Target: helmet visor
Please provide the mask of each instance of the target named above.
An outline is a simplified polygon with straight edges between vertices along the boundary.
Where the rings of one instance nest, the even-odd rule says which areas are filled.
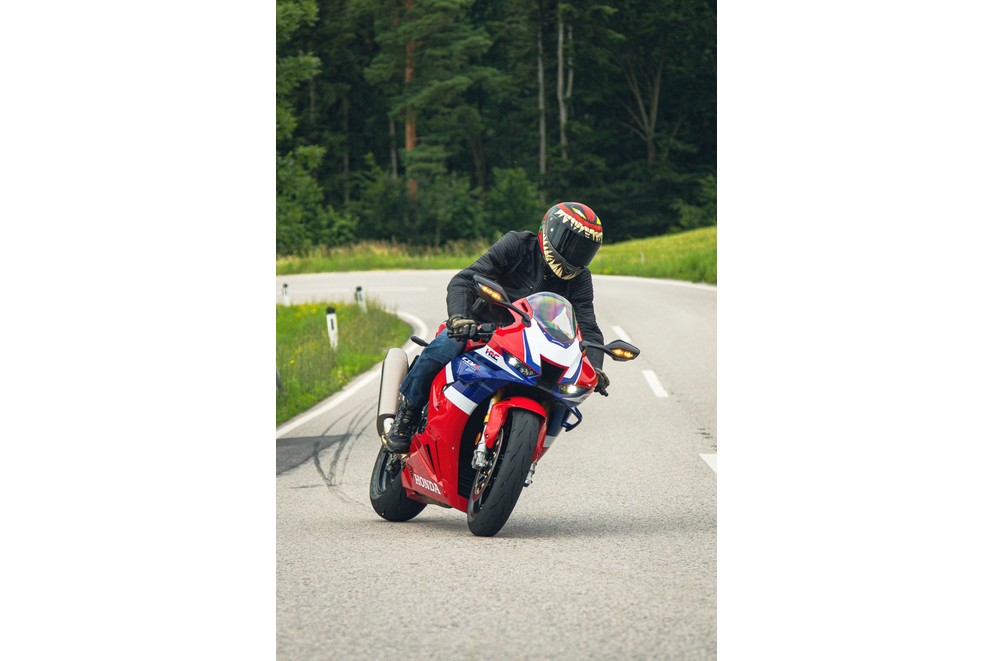
[[[585,236],[581,235],[562,227],[561,231],[553,232],[549,238],[552,246],[561,258],[568,270],[574,272],[588,266],[598,251],[601,244]]]

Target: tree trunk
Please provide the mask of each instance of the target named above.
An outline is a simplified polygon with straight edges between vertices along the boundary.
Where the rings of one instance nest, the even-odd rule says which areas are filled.
[[[406,113],[405,126],[405,147],[408,157],[416,145],[416,120],[413,111],[408,109]],[[414,43],[412,39],[406,43],[406,62],[404,83],[409,86],[413,80],[414,72]],[[418,182],[413,178],[408,176],[407,181],[407,187],[411,196],[415,196],[417,192]],[[413,0],[405,0],[405,7],[409,16],[413,8]]]
[[[342,158],[343,172],[343,199],[346,206],[350,201],[350,164],[348,144],[348,120],[349,102],[346,96],[342,102],[342,119],[341,123],[343,138],[343,154]]]
[[[663,164],[667,162],[671,148],[671,144],[674,140],[684,120],[684,115],[680,114],[675,124],[669,137],[668,144],[666,144],[664,151],[661,156],[661,163]]]
[[[546,111],[545,100],[544,67],[543,45],[541,20],[539,8],[537,26],[537,69],[538,91],[539,129],[539,172],[541,180],[540,189],[540,197],[542,204],[546,203],[543,187],[543,181],[547,171],[546,148]]]
[[[568,38],[569,54],[567,58],[568,73],[567,78],[567,82],[565,94],[566,101],[570,100],[572,94],[574,79],[574,71],[573,54],[574,50],[573,43],[573,29],[570,24],[568,27]]]
[[[473,158],[475,167],[477,184],[482,193],[486,191],[486,176],[485,157],[483,141],[480,137],[476,137],[472,142],[472,146]]]
[[[567,140],[566,127],[568,119],[565,92],[564,51],[564,23],[562,19],[562,12],[559,4],[558,20],[557,63],[557,85],[556,89],[559,108],[560,150],[561,156],[563,160],[567,160]]]
[[[652,79],[647,82],[645,91],[650,97],[646,106],[640,78],[634,64],[629,62],[624,64],[623,69],[627,83],[635,98],[637,109],[636,111],[629,106],[624,104],[634,123],[630,126],[641,139],[645,141],[646,149],[646,157],[649,165],[653,164],[656,156],[656,150],[654,138],[656,133],[662,73],[664,67],[665,55],[663,51]]]
[[[393,181],[398,180],[398,160],[396,134],[396,124],[394,118],[388,118],[388,126],[390,149],[390,156],[391,174]]]
[[[309,79],[309,118],[311,126],[315,125],[316,109],[316,99],[314,78]]]

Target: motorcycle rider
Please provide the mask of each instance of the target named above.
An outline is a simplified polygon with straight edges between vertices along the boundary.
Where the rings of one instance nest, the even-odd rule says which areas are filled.
[[[431,381],[444,366],[464,351],[466,342],[483,322],[509,322],[509,313],[504,309],[490,304],[477,296],[473,276],[479,275],[498,282],[513,301],[539,291],[558,293],[571,303],[584,338],[601,344],[604,338],[594,316],[592,278],[588,267],[602,243],[603,233],[600,219],[591,208],[579,202],[562,202],[551,207],[544,216],[538,233],[519,231],[508,232],[471,265],[454,276],[447,287],[447,327],[454,337],[442,332],[424,349],[401,384],[399,406],[392,426],[384,440],[387,451],[398,453],[407,452],[429,396]],[[598,376],[596,391],[605,394],[610,381],[602,370],[604,355],[597,350],[587,354]]]

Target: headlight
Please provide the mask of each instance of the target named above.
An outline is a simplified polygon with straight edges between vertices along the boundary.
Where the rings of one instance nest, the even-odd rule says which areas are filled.
[[[557,387],[558,392],[570,396],[574,396],[579,395],[588,391],[588,388],[583,388],[573,384],[558,384]]]
[[[511,354],[505,353],[506,362],[517,371],[524,376],[529,377],[536,375],[538,373],[522,361],[521,361]]]

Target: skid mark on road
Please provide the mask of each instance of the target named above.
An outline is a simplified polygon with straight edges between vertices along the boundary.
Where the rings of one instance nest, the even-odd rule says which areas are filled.
[[[355,443],[355,439],[362,435],[372,422],[372,411],[376,403],[372,402],[367,406],[354,411],[347,422],[347,426],[344,434],[345,440],[336,447],[328,466],[327,475],[330,479],[326,481],[329,487],[339,485],[341,481],[348,458]]]

